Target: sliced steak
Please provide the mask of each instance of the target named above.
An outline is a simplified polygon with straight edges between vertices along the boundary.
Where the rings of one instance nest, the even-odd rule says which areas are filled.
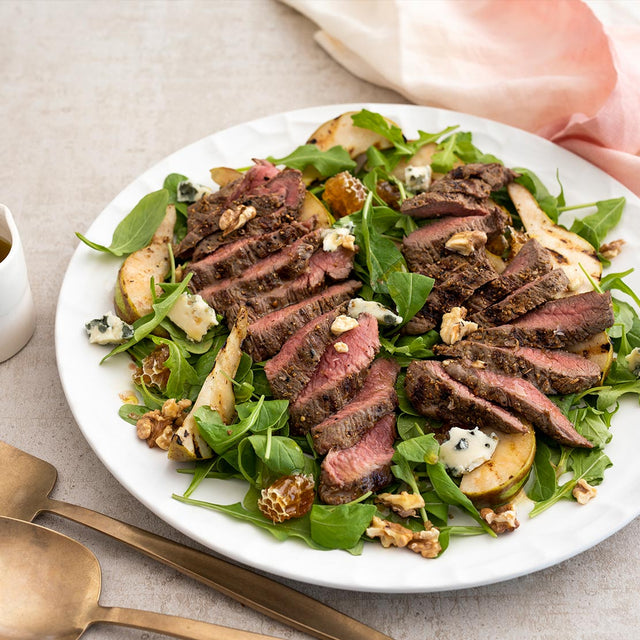
[[[465,301],[465,306],[471,313],[479,311],[501,300],[521,287],[552,270],[553,264],[549,251],[532,238],[525,243],[515,257],[498,277],[485,285],[475,292],[472,297]]]
[[[531,346],[549,348],[561,348],[581,341],[612,326],[614,319],[610,293],[588,292],[549,302],[508,324],[477,331],[469,336],[471,340],[506,346]]]
[[[315,450],[320,454],[325,454],[331,449],[345,449],[354,445],[365,436],[383,416],[394,411],[398,402],[395,386],[396,379],[399,372],[399,367],[394,361],[385,359],[378,359],[372,365],[362,388],[354,398],[339,411],[311,429]]]
[[[482,361],[490,370],[502,372],[507,375],[518,376],[527,380],[542,392],[549,395],[557,394],[562,395],[581,392],[597,385],[601,376],[600,368],[591,361],[578,355],[560,350],[545,350],[529,347],[506,348],[467,340],[463,340],[451,346],[441,344],[434,347],[436,354],[448,357],[465,358],[472,361]]]
[[[388,414],[379,420],[369,432],[356,444],[350,448],[330,451],[321,464],[322,470],[319,487],[319,497],[325,504],[343,504],[352,501],[370,491],[377,491],[392,482],[391,461],[394,453],[395,429],[395,414]]]
[[[330,330],[332,324],[338,315],[346,311],[346,302],[318,317],[312,319],[289,338],[283,345],[279,353],[265,364],[265,373],[275,396],[293,401],[308,383],[328,345],[334,341],[335,337]]]
[[[497,277],[497,273],[482,253],[474,253],[467,257],[458,256],[459,260],[452,262],[446,258],[447,263],[454,267],[448,272],[443,272],[440,280],[436,278],[433,288],[423,308],[404,326],[404,333],[411,335],[419,335],[440,325],[443,314],[460,305],[478,288]]]
[[[292,244],[260,261],[245,271],[241,277],[221,280],[197,292],[213,307],[224,314],[226,309],[234,305],[242,305],[246,299],[278,287],[287,282],[294,279],[306,271],[311,257],[321,242],[321,231],[317,230],[301,238]]]
[[[461,217],[466,216],[488,216],[496,205],[487,198],[480,199],[471,195],[451,190],[439,189],[435,188],[441,183],[448,184],[443,180],[434,183],[433,188],[428,191],[406,199],[402,204],[400,209],[403,214],[418,218],[441,218],[447,216]]]
[[[334,252],[326,252],[319,250],[309,260],[307,271],[295,279],[267,292],[248,299],[242,303],[234,303],[226,311],[227,320],[235,318],[241,306],[246,306],[251,322],[276,310],[302,301],[318,293],[330,280],[341,280],[349,276],[353,266],[354,252],[341,248]]]
[[[291,244],[311,231],[313,225],[309,222],[303,223],[295,222],[283,226],[277,230],[256,236],[247,236],[221,247],[216,251],[199,261],[190,263],[185,271],[193,273],[191,284],[196,291],[216,283],[221,279],[241,276],[247,269],[259,261]]]
[[[481,326],[490,326],[506,324],[547,302],[555,299],[568,290],[569,280],[564,271],[558,268],[551,271],[537,279],[524,285],[500,301],[482,311],[471,315],[469,319]]]
[[[252,192],[260,185],[268,181],[280,172],[275,166],[265,160],[257,160],[255,165],[250,168],[244,175],[231,183],[221,188],[218,192],[205,196],[189,207],[187,221],[187,235],[174,250],[175,257],[185,258],[190,256],[195,246],[202,240],[219,229],[218,224],[221,213],[231,204],[243,196]]]
[[[350,280],[331,286],[310,298],[265,315],[251,323],[248,328],[248,334],[243,343],[243,350],[249,354],[256,362],[265,360],[277,354],[287,339],[313,319],[337,307],[343,302],[352,298],[362,285],[358,281]]]
[[[442,363],[445,371],[456,380],[470,388],[472,392],[483,398],[515,412],[531,422],[548,436],[561,444],[573,447],[592,448],[592,444],[577,432],[572,424],[556,405],[527,380],[502,374],[479,368],[475,368],[469,360],[452,360]]]
[[[453,168],[446,176],[446,179],[461,180],[476,179],[481,180],[488,184],[492,192],[504,187],[520,175],[498,163],[471,163]]]
[[[413,407],[424,416],[440,420],[451,425],[463,425],[469,427],[486,427],[508,432],[523,432],[527,429],[518,418],[497,405],[475,395],[466,387],[449,376],[439,361],[413,361],[408,367],[405,382],[405,389]]]
[[[358,326],[334,338],[325,350],[310,380],[296,399],[290,406],[290,424],[295,433],[307,433],[309,429],[340,409],[352,399],[363,385],[369,366],[380,348],[377,319],[366,313],[359,316]],[[335,347],[336,343],[341,343],[347,346],[347,351],[338,351]]]
[[[465,231],[477,230],[486,233],[488,237],[500,235],[505,229],[508,221],[508,215],[496,205],[488,215],[482,216],[453,217],[440,219],[428,224],[413,232],[403,239],[402,252],[411,271],[419,272],[422,265],[439,261],[445,254],[445,245],[452,235]]]

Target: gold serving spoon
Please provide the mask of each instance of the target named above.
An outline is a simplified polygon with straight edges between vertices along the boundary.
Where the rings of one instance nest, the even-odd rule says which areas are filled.
[[[61,534],[37,525],[0,516],[0,635],[13,640],[76,640],[94,623],[107,623],[157,632],[187,640],[278,640],[273,637],[174,616],[126,608],[100,606],[101,574],[100,565],[91,551],[77,541]]]
[[[48,498],[57,478],[57,470],[48,463],[0,441],[0,468],[2,475],[0,486],[0,515],[31,521],[41,512],[50,512],[97,530],[169,566],[274,619],[322,640],[392,640],[391,638],[307,596],[276,581],[191,548],[86,508]]]

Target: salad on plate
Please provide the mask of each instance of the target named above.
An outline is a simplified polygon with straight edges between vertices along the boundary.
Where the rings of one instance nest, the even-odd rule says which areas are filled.
[[[365,108],[329,120],[286,157],[257,159],[247,168],[211,168],[212,185],[201,185],[178,173],[168,175],[160,189],[144,196],[116,228],[108,248],[77,235],[93,249],[124,257],[115,285],[114,309],[85,324],[90,341],[112,347],[102,361],[124,352],[131,360],[133,390],[125,398],[119,414],[148,446],[183,464],[176,471],[193,476],[188,490],[174,499],[251,523],[281,539],[297,536],[314,549],[343,549],[358,555],[366,542],[405,548],[425,558],[439,558],[454,536],[518,534],[517,528],[563,499],[574,501],[577,509],[593,500],[611,462],[606,453],[620,396],[640,393],[640,299],[611,265],[625,242],[607,237],[623,216],[625,198],[567,204],[562,188],[555,197],[529,168],[504,166],[500,159],[476,148],[472,135],[453,126],[409,140],[395,122]],[[228,505],[196,499],[198,486],[234,478],[247,483],[243,501]],[[567,211],[579,212],[568,229],[562,222]]]

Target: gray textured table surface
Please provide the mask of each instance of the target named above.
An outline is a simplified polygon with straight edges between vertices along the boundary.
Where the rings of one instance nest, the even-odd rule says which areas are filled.
[[[91,507],[173,539],[189,542],[134,500],[104,468],[83,439],[69,411],[56,371],[53,336],[56,301],[65,269],[77,243],[73,231],[84,230],[109,201],[134,178],[165,155],[216,130],[271,113],[320,104],[358,101],[405,102],[399,95],[355,79],[325,55],[313,42],[314,26],[302,16],[272,0],[189,2],[12,2],[0,1],[0,118],[0,200],[12,209],[23,238],[38,315],[36,335],[22,352],[0,366],[0,438],[54,464],[60,473],[54,497]],[[560,565],[513,581],[464,591],[422,595],[359,594],[289,582],[294,587],[400,640],[507,638],[639,638],[640,519],[600,545]],[[175,613],[292,639],[305,637],[94,532],[53,517],[41,517],[39,522],[79,539],[96,553],[103,567],[103,603]],[[155,634],[98,626],[86,633],[86,639],[155,638]]]

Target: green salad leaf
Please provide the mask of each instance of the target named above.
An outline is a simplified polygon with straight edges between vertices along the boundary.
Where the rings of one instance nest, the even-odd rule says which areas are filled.
[[[275,165],[282,165],[299,170],[303,170],[310,166],[314,167],[324,179],[346,170],[348,171],[356,168],[356,162],[352,160],[345,148],[341,146],[335,146],[325,151],[320,150],[315,144],[307,144],[299,147],[290,154],[281,158],[275,158],[270,156],[266,159]]]

